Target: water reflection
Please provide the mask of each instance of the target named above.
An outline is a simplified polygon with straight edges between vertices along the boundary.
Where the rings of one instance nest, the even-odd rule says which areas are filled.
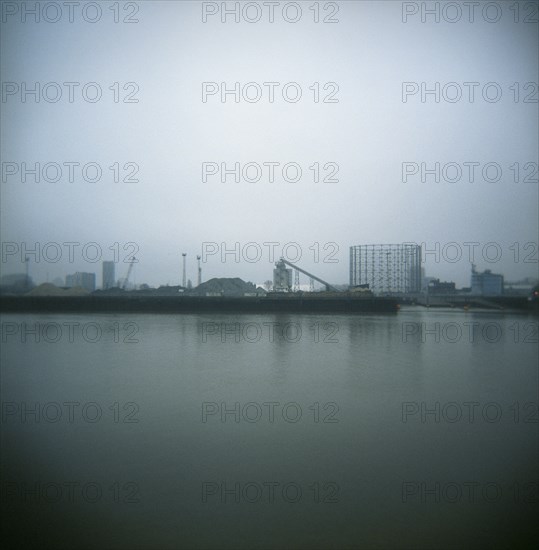
[[[534,533],[528,522],[535,505],[509,499],[516,484],[536,483],[537,425],[526,404],[537,403],[537,344],[523,340],[536,320],[523,316],[409,309],[392,316],[214,315],[68,316],[60,322],[96,323],[104,329],[101,341],[92,343],[81,337],[54,343],[8,336],[2,347],[2,462],[3,518],[12,536],[25,531],[26,542],[55,548],[92,547],[142,548],[365,547],[407,548],[424,539],[433,547],[472,546],[477,532],[482,532],[481,546],[519,546],[515,533],[529,539]],[[497,502],[422,502],[421,484],[497,483],[504,496]],[[97,483],[104,494],[95,504],[84,500],[49,502],[42,499],[22,501],[12,490],[35,483]],[[301,501],[250,502],[240,493],[240,502],[221,501],[221,484],[234,492],[236,484],[294,483],[304,491]],[[455,342],[419,332],[405,336],[407,327],[473,323],[497,323],[503,332],[498,341],[462,338]],[[21,414],[21,404],[36,405],[80,403],[72,422],[67,415],[54,422]],[[329,482],[338,484],[339,502],[323,505],[312,497]],[[3,322],[51,323],[58,317],[3,316]],[[99,404],[103,416],[95,423],[81,413],[87,403]],[[477,402],[475,419],[454,419],[457,408],[466,411],[466,402]],[[495,403],[503,413],[494,423],[482,414],[488,403]],[[136,323],[138,342],[125,342],[125,323]],[[201,489],[206,482],[219,491],[203,503]],[[124,503],[133,488],[135,482],[140,502]],[[500,517],[510,517],[514,530],[501,529]],[[138,405],[137,422],[124,422],[133,410],[131,403]],[[405,482],[416,491],[403,502],[402,492]],[[38,517],[31,530],[25,529],[29,517]],[[274,417],[270,421],[268,402],[274,404]],[[111,545],[110,530],[118,534]],[[488,404],[489,415],[499,410]]]

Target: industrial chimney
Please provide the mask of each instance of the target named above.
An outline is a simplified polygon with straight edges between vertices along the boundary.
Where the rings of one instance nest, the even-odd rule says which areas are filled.
[[[186,288],[186,253],[182,253],[183,261],[183,273],[182,284],[183,288]]]

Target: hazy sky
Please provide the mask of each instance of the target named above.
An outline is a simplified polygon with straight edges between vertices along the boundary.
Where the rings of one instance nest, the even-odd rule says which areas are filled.
[[[206,241],[229,247],[258,242],[263,256],[256,263],[213,254],[203,265],[203,277],[236,276],[259,283],[271,277],[272,267],[265,242],[277,242],[276,255],[280,256],[286,243],[296,242],[303,248],[299,265],[335,283],[349,282],[349,246],[356,244],[418,242],[433,250],[440,242],[439,262],[431,253],[425,265],[428,274],[469,286],[468,242],[479,242],[475,250],[477,267],[504,273],[509,280],[538,274],[538,32],[537,11],[510,11],[510,2],[499,1],[500,21],[486,22],[480,5],[471,24],[465,11],[457,23],[445,21],[455,13],[446,8],[437,24],[431,15],[422,24],[420,11],[403,23],[403,8],[411,12],[422,3],[351,1],[318,4],[322,20],[337,6],[336,23],[315,23],[311,0],[300,3],[302,16],[295,24],[283,20],[283,1],[275,8],[274,23],[268,22],[267,6],[253,2],[246,16],[255,18],[257,6],[264,12],[259,23],[234,22],[232,14],[223,24],[219,13],[202,22],[203,2],[153,1],[118,3],[120,20],[137,10],[138,23],[114,23],[113,2],[101,2],[101,19],[93,24],[83,19],[81,1],[70,23],[66,6],[56,24],[21,14],[21,3],[5,2],[1,27],[1,74],[2,242],[34,249],[34,244],[81,242],[70,264],[66,246],[58,263],[31,260],[30,272],[38,282],[77,271],[94,271],[101,282],[101,263],[90,263],[81,253],[82,245],[95,241],[102,248],[102,260],[113,259],[112,245],[130,243],[138,243],[136,282],[179,284],[181,277],[181,252],[188,253],[188,277],[196,281],[196,259]],[[60,182],[21,180],[22,162],[32,167],[37,163],[97,163],[103,170],[100,182],[85,181],[75,164],[73,183],[64,165]],[[277,162],[273,184],[264,171],[259,182],[220,180],[220,173],[202,180],[202,163],[220,164]],[[456,162],[463,171],[460,181],[421,181],[421,173],[402,181],[402,162],[427,164]],[[202,83],[258,83],[264,95],[256,103],[212,94],[202,101]],[[403,103],[402,82],[424,83],[431,90],[440,82],[440,102],[416,92]],[[64,90],[59,102],[22,95],[23,82],[29,87],[58,82],[46,88],[49,99],[60,89]],[[322,180],[326,163],[338,164],[337,182],[315,182],[312,167],[318,161]],[[140,167],[134,183],[114,182],[113,163],[119,163],[121,179],[128,175],[123,166],[130,162]],[[289,162],[301,165],[303,177],[296,183],[282,180],[281,167]],[[81,89],[89,81],[101,85],[103,96],[95,104],[83,98]],[[2,273],[22,272],[21,253],[2,258]],[[503,172],[499,181],[485,181],[481,172],[488,162],[497,163]],[[489,263],[483,259],[483,246],[498,242],[502,259]],[[301,87],[302,98],[296,103],[283,100],[282,89],[290,81],[289,98]],[[127,82],[137,83],[136,104],[122,101],[135,87],[122,90]],[[336,264],[321,261],[336,247],[325,243],[337,243]],[[469,181],[466,163],[477,163],[474,183]],[[266,82],[275,82],[275,101],[269,103]],[[334,90],[337,83],[336,103],[324,103],[321,99]],[[470,103],[465,83],[474,82],[475,101]],[[75,82],[73,103],[64,82]],[[313,83],[319,83],[320,101],[314,102]],[[120,262],[115,275],[124,276],[128,266]],[[313,243],[319,243],[321,257],[315,262]],[[427,7],[443,9],[445,2],[427,2]],[[451,264],[459,250],[449,242],[458,243],[464,255]],[[87,18],[94,18],[95,7],[85,6]],[[464,93],[460,101],[449,101],[459,89]],[[453,164],[445,173],[451,179],[457,169]],[[289,19],[296,17],[294,6],[285,13]],[[489,258],[496,258],[496,247],[489,246]],[[498,89],[503,93],[499,101],[491,101]],[[55,19],[54,5],[44,16]],[[121,101],[114,102],[114,82]],[[496,180],[495,164],[487,176]],[[255,246],[243,251],[255,257]],[[221,1],[205,9],[221,8]],[[246,91],[254,98],[256,86]],[[89,99],[96,89],[87,87]]]

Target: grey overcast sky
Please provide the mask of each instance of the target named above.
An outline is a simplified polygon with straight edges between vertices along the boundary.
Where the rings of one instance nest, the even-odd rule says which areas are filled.
[[[440,242],[440,257],[426,256],[426,274],[467,286],[471,275],[466,243],[475,242],[476,266],[502,273],[510,280],[537,275],[538,207],[538,31],[536,3],[522,2],[518,15],[507,1],[494,2],[502,14],[497,22],[495,8],[484,16],[482,1],[471,23],[465,11],[456,23],[449,8],[421,22],[421,3],[389,1],[318,2],[320,21],[335,7],[337,23],[314,23],[313,2],[300,2],[302,15],[295,24],[283,19],[283,1],[276,8],[272,24],[262,2],[255,2],[237,24],[231,14],[223,24],[220,12],[202,21],[202,10],[222,9],[221,2],[147,1],[118,4],[120,22],[132,12],[138,23],[116,23],[113,2],[100,2],[101,19],[91,24],[76,10],[70,23],[66,7],[56,23],[54,5],[37,24],[31,14],[22,15],[20,3],[4,3],[1,29],[1,74],[2,242],[32,249],[35,244],[59,243],[64,253],[58,262],[31,259],[30,271],[37,282],[79,271],[96,272],[101,282],[101,263],[91,263],[81,252],[82,245],[95,241],[102,248],[102,260],[113,259],[112,244],[138,243],[136,282],[180,284],[182,251],[188,253],[188,277],[196,281],[195,257],[207,242],[234,248],[235,244],[259,243],[263,254],[259,261],[246,261],[257,253],[253,246],[235,262],[232,253],[223,262],[219,253],[208,257],[203,265],[203,278],[236,276],[259,283],[271,277],[272,267],[265,242],[277,242],[277,257],[286,243],[297,242],[303,251],[299,265],[335,283],[348,283],[348,249],[355,244],[417,242],[432,250]],[[35,163],[97,163],[104,171],[99,182],[85,181],[76,165],[72,183],[65,164],[59,182],[21,178],[22,162],[33,167]],[[202,179],[202,164],[233,164],[279,162],[273,183],[264,171],[259,182],[220,180],[219,174]],[[257,82],[263,94],[259,102],[212,94],[202,102],[203,82],[233,85]],[[436,182],[431,174],[421,181],[421,162],[428,168],[453,162],[445,171],[448,180],[462,168],[461,180]],[[138,165],[137,182],[115,182],[110,166],[118,162],[122,179],[126,162]],[[23,272],[21,253],[2,257],[2,273]],[[287,163],[299,163],[303,173],[299,182],[283,181],[280,168]],[[95,104],[83,98],[82,89],[89,81],[100,84],[103,96]],[[499,181],[487,181],[482,174],[486,163],[497,163],[502,171]],[[336,182],[315,182],[311,165],[319,162],[321,181],[337,165]],[[494,242],[501,248],[500,260],[485,261],[484,246]],[[282,88],[291,81],[297,85],[286,88],[292,99],[299,85],[303,96],[296,103],[283,99]],[[439,103],[431,93],[421,100],[422,83],[429,89],[440,86]],[[21,89],[41,84],[41,101]],[[70,263],[65,242],[81,243]],[[266,82],[276,82],[274,103],[269,103]],[[474,183],[469,181],[466,163],[477,163]],[[402,180],[403,162],[411,173],[416,162],[420,172]],[[338,244],[335,264],[322,261],[333,249]],[[135,89],[129,82],[136,83],[136,104],[122,101]],[[244,16],[255,18],[258,8],[264,11],[259,22],[248,23]],[[65,82],[76,82],[72,104]],[[115,275],[124,276],[128,265],[119,262]],[[56,103],[45,99],[54,97],[59,86],[64,92]],[[85,12],[87,20],[98,14],[91,5]],[[403,102],[403,81],[409,83],[407,101]],[[486,254],[496,259],[497,249],[490,244]],[[492,164],[487,177],[496,180],[496,166]],[[314,259],[314,243],[319,243],[321,257]],[[442,11],[446,2],[426,2]],[[118,83],[119,103],[114,102],[114,83]],[[315,83],[319,83],[319,102],[314,102]],[[469,101],[468,90],[474,89],[475,101]],[[245,92],[255,98],[255,85]],[[295,18],[294,6],[284,15]],[[451,102],[460,89],[463,98]],[[96,88],[86,87],[88,99]],[[403,23],[403,10],[410,14]]]

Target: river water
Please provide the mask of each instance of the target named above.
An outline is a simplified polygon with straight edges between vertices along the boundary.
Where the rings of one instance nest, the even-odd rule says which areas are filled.
[[[533,547],[539,535],[533,519],[538,512],[538,318],[527,315],[404,308],[396,315],[2,315],[1,387],[2,409],[2,523],[13,544],[50,548],[171,549],[301,548],[486,548]]]

